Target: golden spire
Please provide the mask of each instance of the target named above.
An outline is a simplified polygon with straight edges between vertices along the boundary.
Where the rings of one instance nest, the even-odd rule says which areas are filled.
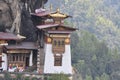
[[[64,18],[68,17],[66,14],[60,13],[60,9],[58,7],[55,13],[48,14],[52,17],[57,17]]]
[[[50,11],[52,11],[53,7],[52,9],[52,4],[50,4]]]
[[[60,9],[58,7],[57,9],[57,13],[60,13]]]

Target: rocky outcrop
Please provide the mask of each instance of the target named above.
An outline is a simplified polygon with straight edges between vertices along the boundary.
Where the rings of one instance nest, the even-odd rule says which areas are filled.
[[[11,26],[13,21],[12,18],[11,14],[10,13],[10,9],[7,3],[2,0],[0,2],[0,29],[1,27],[10,28],[10,26]],[[2,30],[2,29],[1,28],[1,30]]]
[[[35,39],[35,32],[36,30],[32,22],[31,18],[30,13],[35,11],[35,9],[42,7],[43,7],[43,5],[48,1],[46,0],[0,0],[0,31],[3,31],[12,32],[16,34],[19,33],[27,37],[27,40],[32,41],[36,40]]]

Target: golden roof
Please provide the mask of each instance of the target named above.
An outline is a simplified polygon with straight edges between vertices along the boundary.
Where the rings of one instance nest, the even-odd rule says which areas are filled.
[[[57,18],[67,18],[68,16],[68,15],[61,13],[60,14],[60,9],[56,9],[58,10],[54,13],[48,14],[52,17]]]

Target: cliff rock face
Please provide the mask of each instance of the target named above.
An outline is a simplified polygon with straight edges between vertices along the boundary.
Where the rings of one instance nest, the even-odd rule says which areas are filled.
[[[35,39],[35,28],[32,21],[31,22],[31,18],[30,13],[35,11],[35,9],[45,6],[43,5],[48,1],[46,0],[0,0],[0,31],[8,32],[12,32],[16,34],[19,33],[25,36],[26,36],[28,41],[34,41]]]
[[[6,28],[10,27],[11,24],[12,26],[12,18],[10,14],[10,10],[9,9],[8,4],[3,1],[0,1],[0,30],[4,31],[3,27],[4,28]]]

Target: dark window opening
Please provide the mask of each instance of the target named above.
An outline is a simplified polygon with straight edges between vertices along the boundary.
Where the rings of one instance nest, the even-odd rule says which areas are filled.
[[[8,45],[12,44],[16,44],[16,41],[14,40],[10,40],[9,42],[8,40]]]
[[[60,43],[62,42],[58,41],[58,46],[62,45]]]
[[[54,66],[62,66],[62,55],[58,56],[54,56]]]
[[[13,54],[13,61],[15,61],[15,56]]]
[[[54,40],[54,46],[58,45],[57,44],[56,40]]]
[[[63,40],[62,42],[62,46],[64,46],[65,45]]]
[[[26,57],[26,67],[29,67],[29,57]]]

